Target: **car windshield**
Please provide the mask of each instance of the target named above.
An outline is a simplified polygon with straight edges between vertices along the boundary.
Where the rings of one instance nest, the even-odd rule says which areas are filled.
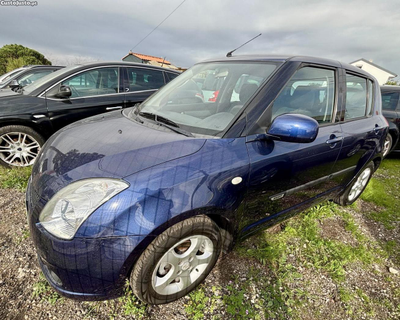
[[[71,66],[64,68],[60,69],[45,76],[30,84],[23,88],[23,93],[25,94],[29,94],[40,87],[48,82],[49,82],[61,75],[81,66],[77,65],[73,65],[75,66]]]
[[[197,64],[172,81],[143,103],[130,115],[134,117],[139,116],[156,119],[157,117],[169,120],[181,128],[193,134],[208,135],[214,136],[226,129],[258,89],[268,78],[277,67],[279,63],[271,62],[214,62]]]
[[[23,72],[26,69],[24,68],[20,68],[11,71],[1,76],[0,77],[0,83],[3,83],[11,79],[11,78],[16,76]]]

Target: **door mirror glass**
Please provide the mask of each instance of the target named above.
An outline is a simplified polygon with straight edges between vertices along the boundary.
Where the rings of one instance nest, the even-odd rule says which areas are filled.
[[[295,114],[283,114],[275,118],[267,133],[272,139],[277,140],[289,142],[305,143],[309,143],[315,140],[317,136],[319,128],[318,122],[314,119],[310,117],[305,115]]]
[[[71,97],[72,94],[71,89],[69,86],[64,85],[60,86],[60,87],[59,91],[56,96],[59,98],[67,98]]]

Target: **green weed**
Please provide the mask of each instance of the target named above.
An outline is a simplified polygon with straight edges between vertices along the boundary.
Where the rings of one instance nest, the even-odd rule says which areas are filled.
[[[119,298],[119,300],[123,305],[124,314],[127,315],[132,315],[136,318],[138,319],[142,319],[146,314],[146,305],[145,305],[140,301],[138,299],[133,293],[128,283],[125,289],[125,293],[123,297]]]
[[[8,169],[0,167],[0,188],[7,189],[16,189],[20,191],[25,191],[27,186],[28,180],[31,174],[31,167],[27,167]]]
[[[43,302],[43,300],[53,305],[58,301],[62,301],[63,299],[50,285],[45,279],[43,275],[44,274],[40,274],[40,280],[33,285],[33,289],[32,296],[40,298]]]

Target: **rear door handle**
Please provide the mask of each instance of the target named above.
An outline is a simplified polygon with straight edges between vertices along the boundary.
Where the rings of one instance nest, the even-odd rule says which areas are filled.
[[[106,110],[111,110],[122,109],[122,106],[116,106],[112,107],[107,107]]]
[[[376,135],[377,134],[378,134],[380,130],[384,129],[382,128],[384,127],[379,127],[377,124],[374,129],[373,129]]]

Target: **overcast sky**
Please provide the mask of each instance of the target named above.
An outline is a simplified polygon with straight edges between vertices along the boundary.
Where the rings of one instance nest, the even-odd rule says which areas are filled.
[[[351,62],[359,58],[364,58],[400,75],[400,13],[398,0],[325,1],[321,0],[295,1],[285,0],[188,0],[152,34],[143,42],[135,48],[134,52],[164,57],[177,66],[188,67],[196,62],[212,57],[220,57],[259,33],[263,35],[238,51],[237,54],[254,53],[276,53],[309,55],[335,59],[345,62]],[[90,60],[119,60],[159,23],[180,4],[183,0],[123,0],[119,1],[89,0],[70,0],[66,1],[44,0],[37,0],[38,5],[34,7],[12,7],[0,6],[0,19],[1,23],[0,46],[7,44],[16,43],[38,50],[54,63],[61,64],[68,64]]]

